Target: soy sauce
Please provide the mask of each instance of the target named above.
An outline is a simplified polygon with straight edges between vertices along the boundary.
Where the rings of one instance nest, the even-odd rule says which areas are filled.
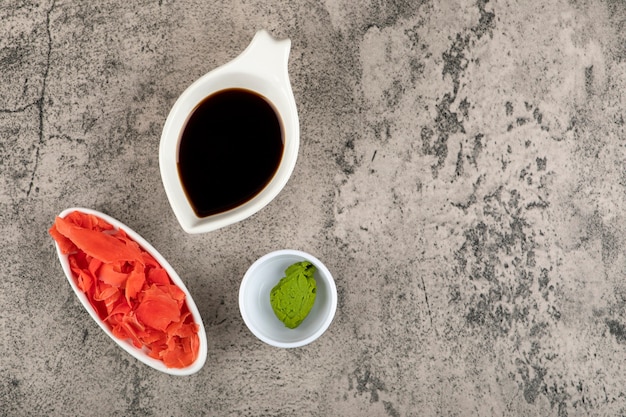
[[[216,92],[204,99],[193,111],[182,132],[178,152],[178,173],[189,201],[197,217],[205,217],[230,210],[243,204],[257,195],[271,180],[275,174],[282,158],[284,145],[281,122],[274,108],[265,98],[254,92],[243,89],[227,89]]]

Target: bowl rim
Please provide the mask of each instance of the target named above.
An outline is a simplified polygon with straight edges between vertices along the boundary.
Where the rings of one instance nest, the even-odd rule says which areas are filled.
[[[283,348],[295,348],[307,345],[319,338],[329,327],[333,320],[336,313],[338,295],[335,280],[328,268],[316,257],[304,251],[292,249],[279,249],[266,254],[257,259],[247,270],[241,282],[239,293],[239,304],[241,316],[249,330],[260,340],[272,346]],[[329,289],[329,302],[330,306],[327,314],[321,326],[313,333],[299,340],[292,342],[281,342],[273,339],[260,332],[251,322],[245,300],[246,289],[249,283],[253,278],[254,272],[263,264],[272,259],[285,255],[294,256],[311,262],[318,269],[319,275],[325,282]]]
[[[73,211],[78,211],[97,216],[108,222],[117,229],[121,229],[143,249],[152,255],[166,271],[172,281],[185,293],[187,306],[194,320],[199,326],[198,334],[200,343],[198,357],[192,364],[184,368],[169,368],[161,361],[150,357],[141,349],[136,347],[127,340],[123,340],[114,336],[108,326],[102,321],[84,293],[78,287],[75,282],[70,268],[68,255],[62,253],[58,243],[54,242],[58,258],[68,281],[76,296],[92,318],[104,332],[121,348],[139,361],[159,371],[172,375],[182,376],[194,374],[202,368],[206,361],[208,348],[205,327],[198,309],[189,291],[180,277],[166,259],[147,241],[135,231],[120,221],[104,213],[92,209],[80,207],[72,207],[62,211],[58,216],[63,218]]]

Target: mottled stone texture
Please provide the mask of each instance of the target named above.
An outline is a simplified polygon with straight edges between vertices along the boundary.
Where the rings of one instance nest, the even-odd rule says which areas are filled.
[[[626,416],[626,36],[626,3],[620,0],[460,0],[456,1],[306,0],[271,2],[256,0],[50,1],[11,0],[0,3],[0,229],[4,241],[0,248],[0,415],[197,416]],[[175,220],[161,184],[157,159],[161,128],[176,97],[196,78],[239,54],[260,28],[293,40],[289,68],[301,121],[301,151],[291,180],[275,202],[242,223],[204,235],[187,236]],[[207,365],[192,377],[170,377],[138,363],[101,332],[74,297],[56,258],[47,230],[57,213],[75,205],[102,210],[132,227],[161,251],[183,278],[199,306],[210,339]],[[338,313],[328,332],[304,348],[283,350],[264,345],[249,332],[238,313],[238,288],[244,272],[257,257],[281,247],[306,250],[324,261],[335,276],[339,295]]]

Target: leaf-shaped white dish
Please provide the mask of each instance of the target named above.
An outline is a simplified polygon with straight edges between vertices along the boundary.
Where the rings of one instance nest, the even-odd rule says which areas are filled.
[[[101,320],[97,312],[91,304],[85,293],[78,287],[70,267],[68,255],[62,253],[59,245],[55,242],[58,257],[64,272],[72,288],[79,300],[90,315],[103,331],[123,349],[138,360],[151,367],[162,372],[173,375],[190,375],[200,370],[206,361],[207,353],[207,341],[205,329],[197,307],[191,295],[179,276],[162,255],[151,245],[137,233],[119,221],[103,213],[91,209],[75,207],[67,209],[60,213],[59,217],[63,218],[72,212],[77,211],[96,216],[106,221],[116,229],[121,229],[145,251],[149,253],[161,266],[168,274],[172,282],[185,293],[185,301],[194,321],[199,327],[198,335],[199,345],[198,357],[192,364],[184,368],[168,368],[162,361],[149,357],[146,350],[135,347],[131,341],[117,338],[112,332],[108,325]]]
[[[288,75],[288,60],[291,43],[290,39],[276,40],[266,30],[260,30],[256,34],[249,46],[235,59],[205,74],[188,87],[175,102],[166,120],[162,133],[159,150],[159,165],[164,188],[173,211],[182,228],[188,233],[192,234],[209,232],[243,220],[251,216],[269,204],[285,186],[293,171],[297,160],[300,138],[299,120],[296,105]],[[265,98],[274,108],[282,124],[284,148],[281,161],[273,177],[265,187],[249,200],[231,209],[204,217],[198,217],[191,204],[180,178],[178,168],[180,139],[190,116],[202,101],[216,92],[235,88],[247,90]],[[244,169],[236,175],[245,175]],[[213,180],[222,181],[221,177]],[[210,187],[206,192],[211,193]]]

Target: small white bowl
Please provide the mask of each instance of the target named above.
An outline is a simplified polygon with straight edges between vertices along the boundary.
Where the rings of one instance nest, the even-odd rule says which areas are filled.
[[[90,209],[77,207],[67,209],[60,213],[59,217],[63,218],[73,211],[78,211],[96,216],[106,221],[117,229],[121,229],[143,249],[151,255],[166,271],[171,279],[186,295],[186,303],[194,320],[199,326],[198,334],[200,342],[198,358],[189,366],[185,368],[168,368],[162,361],[152,358],[143,350],[135,347],[130,340],[122,340],[114,336],[108,326],[102,321],[85,294],[80,290],[76,284],[69,264],[68,255],[63,254],[55,241],[55,245],[62,268],[71,286],[79,300],[90,315],[103,331],[123,349],[138,360],[155,369],[168,374],[181,376],[196,373],[203,367],[207,356],[207,339],[203,322],[197,307],[188,290],[177,273],[160,253],[138,234],[119,221],[103,213]]]
[[[324,264],[312,255],[301,251],[293,250],[279,250],[265,255],[254,262],[245,274],[240,287],[239,298],[239,305],[242,318],[252,333],[262,341],[273,346],[283,348],[292,348],[306,345],[317,339],[327,330],[335,315],[337,304],[337,292],[335,283],[331,274]],[[274,314],[270,301],[270,292],[280,279],[285,276],[284,272],[291,264],[305,260],[311,262],[317,269],[314,276],[317,287],[315,303],[306,319],[295,329],[288,328]]]

